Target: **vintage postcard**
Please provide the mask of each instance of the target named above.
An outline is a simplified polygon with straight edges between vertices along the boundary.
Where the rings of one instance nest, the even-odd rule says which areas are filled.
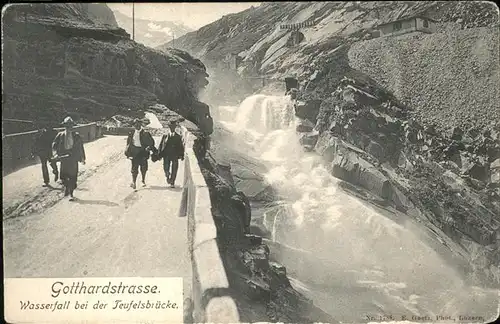
[[[327,2],[207,2],[15,3],[2,8],[2,166],[4,291],[4,321],[11,323],[489,323],[498,319],[500,307],[500,170],[499,7],[492,1],[331,1]]]

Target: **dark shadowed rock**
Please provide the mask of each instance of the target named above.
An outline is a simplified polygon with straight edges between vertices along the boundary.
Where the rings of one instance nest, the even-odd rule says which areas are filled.
[[[471,178],[484,182],[488,181],[489,175],[489,169],[487,164],[478,161],[478,162],[473,163],[468,167],[465,170],[465,174],[469,175]]]
[[[225,179],[226,182],[234,186],[234,180],[231,173],[231,166],[229,163],[225,162],[218,162],[217,165],[218,173],[221,177]]]
[[[461,141],[463,137],[464,133],[464,131],[459,127],[454,127],[452,131],[451,139],[457,141]]]
[[[312,122],[315,122],[319,112],[322,101],[320,100],[310,100],[306,101],[297,101],[295,105],[295,112],[296,116],[303,119],[307,119]]]
[[[387,156],[383,146],[378,143],[374,141],[370,141],[370,142],[365,149],[367,153],[373,156],[381,162],[385,161]]]

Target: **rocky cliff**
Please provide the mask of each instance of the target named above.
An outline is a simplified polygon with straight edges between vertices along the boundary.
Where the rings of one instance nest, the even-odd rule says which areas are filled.
[[[499,284],[498,256],[500,220],[500,191],[499,172],[500,154],[500,127],[463,129],[455,127],[451,135],[440,133],[432,126],[423,126],[410,116],[409,109],[384,90],[359,75],[355,76],[347,70],[339,74],[345,76],[331,87],[336,89],[332,95],[323,99],[311,99],[297,100],[296,114],[305,121],[298,130],[302,133],[301,141],[305,149],[313,150],[320,154],[331,173],[335,176],[360,188],[361,196],[383,206],[390,206],[423,222],[433,224],[469,251],[469,260],[472,265],[469,274],[480,281]],[[307,97],[310,93],[299,93],[299,98]]]
[[[154,103],[161,103],[202,127],[210,134],[212,126],[208,106],[198,101],[198,92],[208,84],[205,65],[187,53],[179,50],[171,50],[163,53],[133,42],[124,30],[118,27],[112,12],[104,4],[45,4],[36,3],[27,5],[17,4],[8,6],[3,13],[4,46],[2,51],[4,75],[3,102],[3,113],[6,117],[57,122],[69,114],[79,121],[95,121],[117,115],[137,115]]]

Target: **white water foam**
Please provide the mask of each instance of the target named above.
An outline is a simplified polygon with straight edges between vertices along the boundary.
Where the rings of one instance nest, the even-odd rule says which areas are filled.
[[[148,127],[153,128],[163,128],[163,127],[161,123],[155,114],[150,112],[146,112],[145,115],[146,118],[150,120],[149,121]]]

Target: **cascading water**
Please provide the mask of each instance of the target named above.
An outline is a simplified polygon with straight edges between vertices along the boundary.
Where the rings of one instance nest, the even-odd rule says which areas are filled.
[[[314,300],[317,305],[342,322],[365,322],[370,317],[393,315],[394,320],[401,320],[403,315],[412,320],[411,316],[431,316],[427,321],[436,321],[436,316],[450,316],[458,321],[458,316],[483,316],[485,321],[497,313],[499,295],[498,290],[475,287],[465,284],[452,257],[445,257],[451,253],[421,225],[412,222],[407,216],[379,209],[346,193],[338,186],[339,180],[331,176],[314,154],[304,152],[300,145],[295,129],[295,118],[292,103],[288,97],[256,95],[246,98],[235,111],[235,119],[220,122],[239,140],[243,140],[253,147],[253,155],[265,163],[270,170],[264,177],[286,199],[264,213],[264,224],[272,234],[272,240],[286,247],[278,257],[280,262],[285,265],[295,287]]]

